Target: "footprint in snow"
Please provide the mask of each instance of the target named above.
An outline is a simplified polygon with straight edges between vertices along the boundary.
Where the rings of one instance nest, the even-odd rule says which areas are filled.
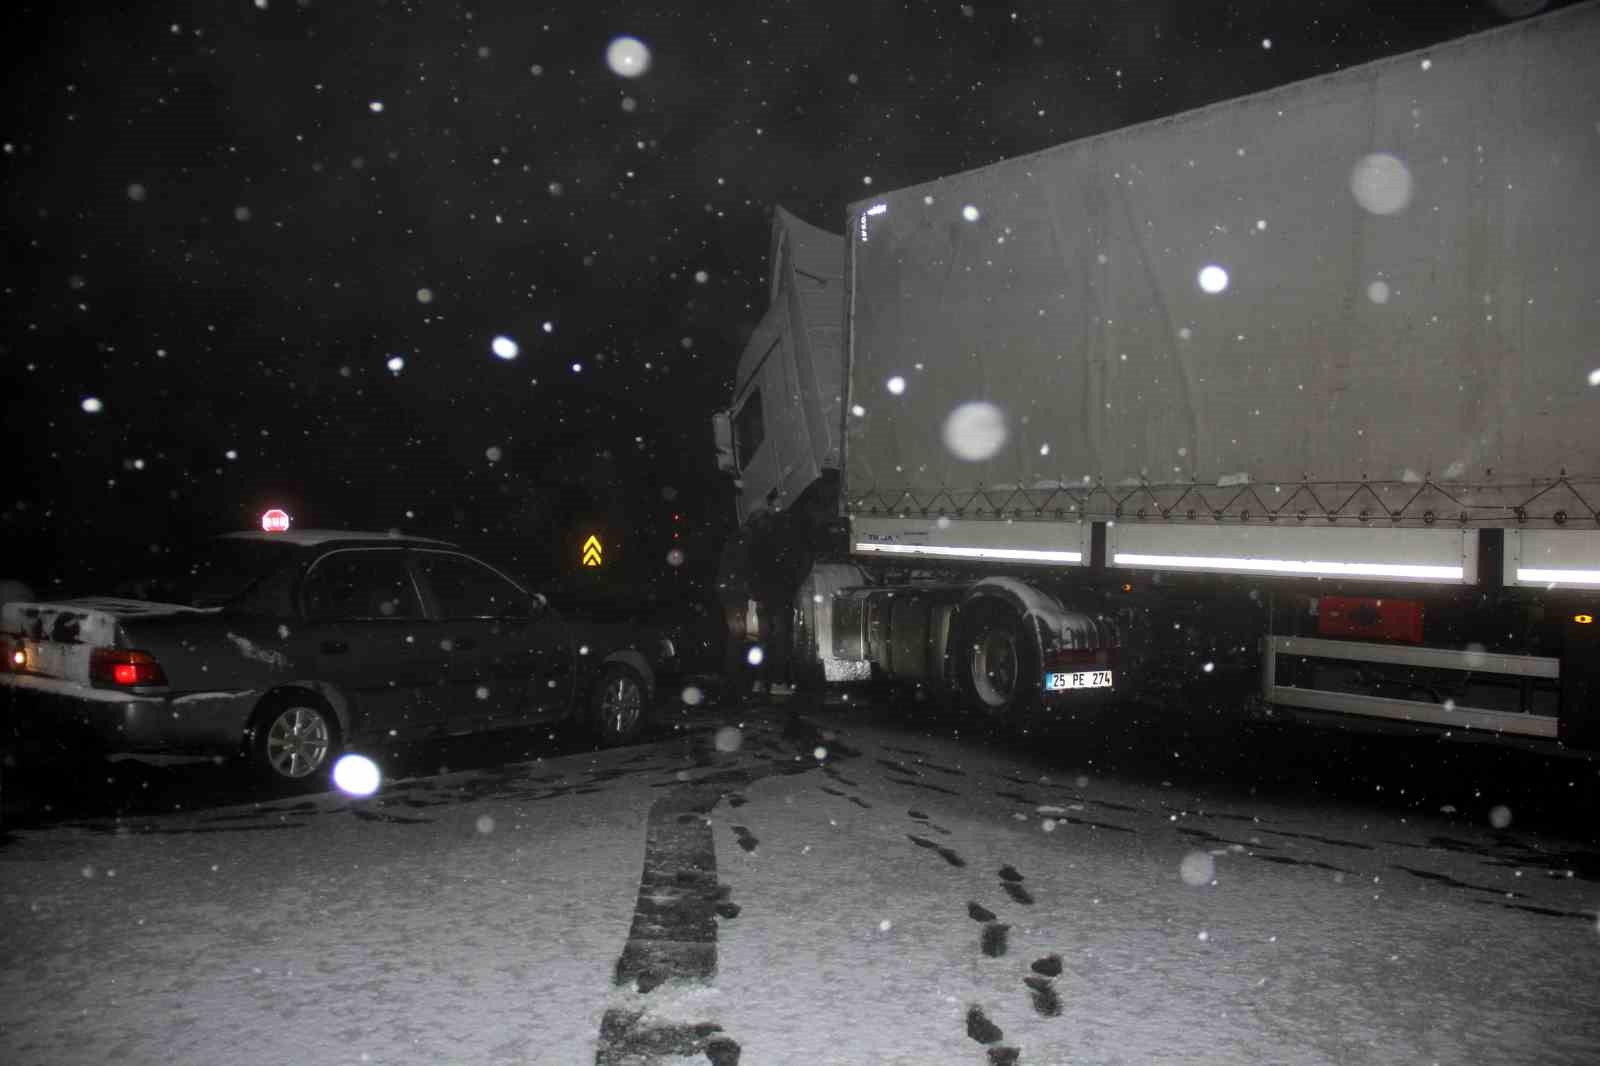
[[[931,840],[911,834],[907,834],[907,838],[920,847],[936,851],[946,862],[955,867],[965,867],[966,863],[964,859],[952,849],[944,847]]]
[[[1019,904],[1030,905],[1034,903],[1034,899],[1028,891],[1019,884],[1007,881],[1002,883],[1002,887],[1011,899]]]
[[[996,917],[995,913],[982,906],[974,901],[969,901],[967,910],[969,915],[972,919],[981,923],[994,921]]]
[[[1033,1007],[1038,1014],[1044,1017],[1057,1017],[1063,1012],[1060,998],[1054,987],[1053,979],[1040,976],[1029,976],[1024,978],[1024,982],[1030,991]]]
[[[730,807],[735,808],[741,807],[748,802],[747,798],[739,794],[735,793],[729,795],[728,799]]]
[[[981,939],[981,947],[984,954],[989,957],[1002,957],[1008,952],[1008,932],[1012,926],[995,921],[990,921],[985,923]]]
[[[745,826],[735,825],[731,827],[736,836],[739,846],[747,852],[753,852],[758,845],[759,841]]]
[[[907,813],[913,819],[942,834],[948,836],[952,834],[950,830],[936,823],[932,823],[927,814],[915,809],[909,809]]]
[[[1032,963],[1031,968],[1035,973],[1048,977],[1057,977],[1063,972],[1063,965],[1061,957],[1056,954],[1050,954],[1039,959]]]
[[[966,1030],[969,1037],[982,1044],[994,1044],[1003,1039],[1003,1032],[1000,1027],[990,1021],[979,1006],[974,1005],[969,1008],[966,1017]]]
[[[1024,876],[1012,866],[1007,864],[998,871],[1002,888],[1015,903],[1030,905],[1034,903],[1034,897],[1019,883],[1024,880]]]
[[[969,1008],[966,1018],[966,1029],[969,1037],[986,1046],[987,1058],[991,1066],[1015,1066],[1020,1057],[1020,1049],[1003,1045],[995,1046],[1003,1037],[1003,1031],[985,1016],[981,1008],[975,1005]]]

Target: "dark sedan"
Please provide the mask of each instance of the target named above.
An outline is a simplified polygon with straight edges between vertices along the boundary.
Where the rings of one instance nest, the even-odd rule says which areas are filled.
[[[105,752],[240,755],[271,779],[303,780],[326,771],[341,749],[396,739],[471,733],[577,718],[604,744],[623,744],[640,734],[652,707],[658,675],[675,657],[670,643],[622,627],[587,624],[565,617],[543,597],[448,542],[386,534],[299,530],[229,534],[212,540],[173,578],[124,590],[132,595],[48,603],[13,602],[0,612],[0,684],[13,688],[21,729]]]

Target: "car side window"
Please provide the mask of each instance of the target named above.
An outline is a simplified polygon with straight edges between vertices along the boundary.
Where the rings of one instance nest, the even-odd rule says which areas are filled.
[[[420,580],[429,589],[441,619],[496,618],[526,616],[529,609],[530,597],[506,578],[478,561],[463,555],[440,552],[425,551],[414,554],[413,558]]]
[[[317,561],[308,573],[304,587],[304,601],[308,617],[314,620],[363,619],[413,619],[422,617],[421,604],[400,551],[337,551]]]

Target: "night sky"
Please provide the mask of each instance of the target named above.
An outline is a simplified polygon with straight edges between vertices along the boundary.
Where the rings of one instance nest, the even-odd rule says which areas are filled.
[[[301,526],[398,529],[452,538],[535,577],[564,563],[574,529],[599,527],[636,572],[664,569],[671,513],[685,515],[685,588],[701,588],[731,523],[731,489],[715,471],[708,416],[728,402],[737,355],[764,309],[771,204],[840,232],[848,200],[1504,24],[1509,18],[1565,5],[1534,0],[1090,0],[998,4],[939,2],[702,2],[658,8],[607,2],[364,3],[357,0],[231,0],[162,4],[26,3],[10,20],[14,51],[3,140],[8,274],[4,350],[8,475],[0,504],[5,576],[81,592],[160,546],[256,524],[265,507],[284,506]],[[607,47],[626,34],[648,47],[648,69],[610,66]],[[516,358],[496,356],[495,337],[514,340]]]

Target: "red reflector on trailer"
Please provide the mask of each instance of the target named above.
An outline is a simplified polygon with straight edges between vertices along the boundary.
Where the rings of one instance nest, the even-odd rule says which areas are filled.
[[[1386,598],[1326,596],[1320,598],[1318,608],[1318,632],[1320,636],[1386,640],[1419,643],[1423,641],[1424,607],[1419,601]]]
[[[1044,665],[1048,668],[1063,669],[1082,668],[1111,665],[1113,657],[1111,649],[1101,648],[1099,649],[1064,649],[1049,653],[1044,656]]]

